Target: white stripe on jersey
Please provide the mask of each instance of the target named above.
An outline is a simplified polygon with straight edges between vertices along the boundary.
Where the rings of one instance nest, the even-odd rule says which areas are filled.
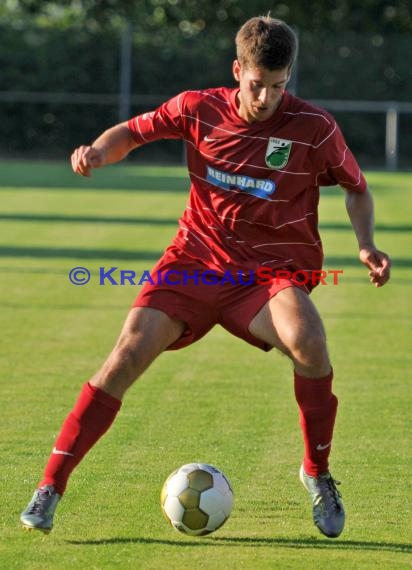
[[[299,242],[287,242],[265,243],[257,244],[249,247],[255,249],[261,247],[267,246],[282,245],[302,245],[315,246],[321,241],[317,239],[317,241],[313,243]],[[193,231],[190,231],[187,227],[180,225],[181,228],[190,233],[196,237],[200,243],[212,251]],[[201,232],[197,232],[202,236],[213,241],[216,239],[213,236],[209,236]],[[252,225],[255,223],[242,219],[232,221],[244,221]],[[248,242],[240,240],[235,240],[235,243],[248,243]],[[294,221],[283,224],[278,227],[282,227],[290,223],[294,223]],[[271,260],[261,263],[264,264],[269,263],[277,260]],[[227,240],[235,238],[232,236],[226,236]],[[187,209],[194,211],[194,209],[188,206]],[[293,258],[287,261],[288,263],[293,261]],[[271,227],[277,229],[276,227],[268,225],[267,227]],[[304,217],[300,220],[295,220],[296,222],[305,219]],[[231,219],[220,216],[223,219]],[[217,229],[210,226],[207,226],[213,229]],[[313,213],[310,213],[306,215],[313,215]],[[203,209],[208,210],[208,207]],[[261,225],[265,225],[267,224],[259,224]]]
[[[196,239],[206,248],[210,251],[213,252],[213,249],[212,249],[199,238],[195,232],[184,226],[179,224],[180,228],[188,232],[188,234],[190,234]],[[209,239],[213,239],[213,238],[204,234],[201,235],[203,235]]]
[[[361,172],[359,168],[358,170],[358,174],[357,183],[355,184],[351,183],[348,181],[337,181],[338,184],[349,184],[352,186],[358,186],[360,182],[361,174]],[[331,169],[333,169],[338,168],[342,166],[346,159],[346,154],[348,150],[349,150],[347,146],[345,146],[343,159],[339,165],[328,167]]]
[[[215,155],[211,155],[206,153],[202,151],[196,146],[194,142],[188,139],[183,139],[187,143],[193,146],[202,156],[207,158],[213,162],[214,161],[221,163],[229,164],[235,166],[247,166],[262,170],[268,171],[272,172],[273,170],[267,167],[263,167],[261,166],[248,163],[239,163],[220,158]],[[311,174],[309,173],[298,173],[301,174]],[[210,183],[209,181],[205,180],[206,182]]]
[[[315,149],[317,149],[325,142],[329,139],[336,130],[337,128],[337,124],[335,123],[334,127],[330,133],[317,145],[309,145],[311,146]],[[304,144],[303,142],[302,144]]]
[[[145,142],[151,142],[147,140],[143,135],[140,128],[139,121],[139,117],[140,116],[136,117],[135,122],[136,124],[140,135]]]
[[[285,242],[265,243],[252,246],[250,247],[255,248],[256,248],[268,246],[283,245],[301,245],[312,246],[316,246],[320,243],[320,239],[316,241],[311,243],[305,242]]]
[[[301,111],[293,113],[295,112],[284,111],[283,114],[294,115],[294,116],[299,115],[308,115],[322,117],[320,118],[324,119],[329,125],[331,122],[327,117],[320,113],[313,113]]]
[[[214,239],[213,237],[208,234],[202,233],[204,232],[197,231],[197,234],[202,236],[208,239]],[[190,231],[186,226],[180,226],[181,228],[185,230]]]
[[[198,117],[187,114],[183,114],[181,110],[179,109],[182,118],[189,119],[197,123],[216,129],[229,135],[233,135],[239,138],[243,138],[247,139],[268,141],[270,137],[264,137],[249,135],[245,135],[241,134],[236,131],[232,131],[216,126],[218,125],[211,124],[198,118]],[[330,133],[321,141],[316,145],[309,143],[304,142],[300,140],[288,139],[293,143],[311,147],[315,149],[319,148],[335,131],[338,125],[335,123]],[[320,114],[300,112],[299,113],[283,112],[283,114],[296,115],[300,114],[318,116],[326,120],[330,125],[330,121]]]
[[[177,99],[177,104],[178,110],[180,114],[181,117],[182,115],[182,109],[180,104],[182,95],[182,93],[180,94],[179,95]]]
[[[265,265],[271,263],[277,262],[277,263],[281,261],[281,260],[277,259],[273,259],[263,262],[261,262],[261,265]],[[293,258],[290,259],[282,261],[282,263],[285,264],[295,261],[294,260]]]
[[[328,167],[331,169],[338,168],[342,166],[342,165],[345,161],[346,157],[346,153],[348,149],[348,148],[346,145],[343,154],[343,158],[341,162],[337,165]]]
[[[202,93],[200,94],[205,95],[214,99],[222,103],[230,105],[231,104],[229,100],[223,99],[214,95],[210,93],[206,90],[188,90],[183,93],[193,93],[197,94]]]
[[[315,243],[297,242],[288,242],[266,243],[249,246],[254,249],[261,247],[267,246],[282,245],[305,245],[314,246],[321,242],[318,239]],[[214,236],[209,236],[201,232],[196,232],[196,233],[185,226],[181,225],[180,224],[180,228],[185,231],[186,231],[199,241],[202,245],[208,249],[213,252],[213,250],[198,237],[198,233],[202,236],[215,242]],[[249,242],[239,240],[235,240],[235,243],[243,244]],[[278,260],[270,260],[265,262],[261,263],[264,264],[270,263]],[[235,239],[231,236],[226,236],[226,239]],[[294,261],[291,259],[287,261],[288,263]]]
[[[284,223],[278,226],[275,226],[256,221],[248,220],[244,218],[232,218],[216,214],[221,220],[227,220],[235,222],[243,222],[252,225],[258,225],[274,229],[279,229],[287,225],[297,223],[306,220],[306,216],[314,215],[314,212],[308,212],[301,218]],[[195,210],[189,205],[185,208],[199,214],[201,213]],[[207,210],[211,211],[211,208],[202,208],[203,210]],[[214,229],[216,228],[211,228]]]
[[[315,184],[318,185],[318,177],[325,173],[330,169],[334,169],[338,168],[342,166],[346,159],[346,154],[348,150],[349,150],[347,145],[346,145],[344,150],[343,159],[339,164],[332,166],[328,167],[328,169],[326,169],[317,173],[315,180]],[[362,170],[358,169],[358,174],[356,183],[355,183],[348,181],[338,180],[337,178],[336,182],[338,185],[342,185],[344,186],[345,184],[349,185],[353,187],[359,186],[361,179],[361,171]]]
[[[238,218],[238,219],[226,217],[224,216],[217,216],[223,220],[227,220],[235,222],[239,222],[239,221],[252,225],[259,225],[263,226],[277,230],[288,225],[289,225],[303,221],[305,221],[307,216],[314,215],[314,213],[313,212],[309,212],[302,218],[286,222],[278,226],[275,226],[258,222],[250,221],[243,218]]]
[[[180,116],[194,121],[225,133],[229,135],[233,135],[239,138],[241,138],[268,141],[268,137],[264,137],[249,135],[245,135],[241,134],[236,131],[231,131],[217,126],[209,123],[203,120],[201,120],[194,116],[185,114],[183,114]]]
[[[345,186],[345,185],[349,185],[354,187],[359,186],[361,179],[361,172],[359,169],[358,174],[358,176],[356,184],[353,183],[349,181],[341,180],[337,180],[337,184]]]

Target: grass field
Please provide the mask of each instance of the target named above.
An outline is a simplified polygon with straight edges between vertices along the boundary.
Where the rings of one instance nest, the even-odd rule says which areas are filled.
[[[340,480],[348,517],[345,532],[337,541],[323,538],[312,524],[310,502],[297,477],[302,450],[289,361],[276,353],[263,354],[217,327],[202,341],[182,351],[163,354],[128,394],[116,423],[77,469],[57,513],[53,532],[49,536],[21,531],[18,518],[32,493],[64,417],[71,407],[83,382],[96,370],[111,347],[136,292],[136,286],[98,286],[98,268],[115,266],[140,272],[151,267],[175,232],[177,219],[187,200],[187,180],[183,168],[138,167],[126,164],[97,172],[89,181],[72,175],[67,164],[0,163],[1,227],[0,257],[1,285],[1,505],[0,568],[8,569],[226,569],[399,569],[411,567],[411,346],[412,212],[411,174],[369,173],[368,178],[375,195],[378,245],[393,256],[393,281],[379,291],[369,284],[366,271],[357,261],[356,243],[347,221],[341,192],[337,189],[324,190],[321,202],[321,223],[328,269],[344,269],[338,286],[319,286],[312,295],[326,323],[340,404],[332,460],[332,473]],[[234,512],[224,527],[210,537],[195,539],[178,534],[168,526],[161,513],[158,496],[164,479],[177,465],[199,460],[219,466],[232,482],[236,497]],[[89,268],[92,280],[85,286],[72,286],[67,275],[75,265]]]

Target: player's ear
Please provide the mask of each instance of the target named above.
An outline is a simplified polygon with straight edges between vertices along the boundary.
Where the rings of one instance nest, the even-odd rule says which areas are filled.
[[[240,82],[241,71],[241,67],[240,63],[236,58],[233,62],[232,69],[233,75],[236,81]]]

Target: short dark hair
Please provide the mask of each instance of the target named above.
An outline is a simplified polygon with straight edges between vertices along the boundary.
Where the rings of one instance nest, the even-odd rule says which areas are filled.
[[[290,69],[295,61],[298,45],[297,37],[293,30],[284,22],[273,18],[269,16],[258,16],[250,19],[240,28],[236,36],[236,41],[237,58],[243,68],[250,68],[261,67],[271,70],[275,70],[287,68]]]

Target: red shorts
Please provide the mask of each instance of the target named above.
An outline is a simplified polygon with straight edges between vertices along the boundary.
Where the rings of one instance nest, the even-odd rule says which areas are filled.
[[[222,284],[216,283],[213,277],[207,277],[208,270],[205,266],[171,246],[151,271],[152,282],[147,281],[143,286],[132,307],[149,307],[160,310],[170,317],[183,321],[186,325],[186,329],[178,340],[168,347],[169,350],[182,348],[200,339],[218,323],[231,333],[252,345],[267,351],[273,348],[252,335],[248,328],[251,321],[268,300],[283,289],[296,286],[290,279],[277,279],[264,284],[253,283],[247,284],[226,282]],[[162,277],[167,273],[169,283]],[[198,275],[197,279],[182,276],[194,276]]]

